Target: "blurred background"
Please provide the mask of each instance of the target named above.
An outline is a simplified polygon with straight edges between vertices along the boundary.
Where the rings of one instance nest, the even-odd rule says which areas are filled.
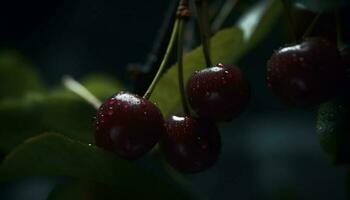
[[[282,14],[272,26],[265,38],[240,59],[236,64],[241,67],[251,83],[252,91],[251,101],[246,112],[230,123],[220,125],[223,146],[221,156],[217,164],[209,170],[198,174],[186,175],[194,191],[203,199],[217,200],[234,199],[262,199],[291,200],[297,199],[346,200],[346,179],[347,167],[335,167],[320,147],[319,139],[315,131],[317,112],[317,108],[298,109],[288,107],[265,87],[265,66],[274,49],[292,41],[286,16]],[[152,60],[151,51],[164,52],[164,42],[156,42],[159,37],[167,38],[169,34],[168,21],[173,19],[170,11],[174,10],[175,1],[150,0],[146,1],[115,1],[77,0],[29,1],[14,0],[1,2],[0,11],[0,52],[12,52],[25,58],[51,88],[61,84],[62,75],[70,74],[78,79],[92,73],[102,72],[111,76],[118,80],[130,90],[142,94],[151,80],[159,59]],[[0,200],[37,200],[46,199],[55,186],[66,181],[64,177],[36,177],[0,184]],[[214,30],[235,25],[240,17],[259,1],[250,0],[238,1],[215,0],[210,2],[213,22],[223,8],[232,9],[222,22],[218,21]],[[320,19],[317,31],[334,40],[336,29],[331,17],[325,12]],[[301,33],[316,15],[309,9],[301,9],[302,6],[295,9],[297,23]],[[190,20],[186,34],[186,48],[189,50],[199,45],[198,32],[195,21]],[[349,22],[348,4],[338,8],[343,24],[343,34],[348,36]],[[349,37],[344,37],[344,45]],[[296,1],[300,5],[305,1]]]

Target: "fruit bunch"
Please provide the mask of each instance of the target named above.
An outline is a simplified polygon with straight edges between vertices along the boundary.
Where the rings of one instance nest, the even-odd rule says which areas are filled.
[[[181,172],[198,172],[207,169],[216,162],[220,153],[221,145],[220,134],[215,122],[228,121],[239,115],[247,104],[249,97],[249,86],[238,67],[221,64],[212,67],[207,58],[207,68],[197,72],[188,80],[186,93],[183,82],[182,69],[182,57],[183,33],[184,25],[190,14],[187,1],[180,1],[177,12],[177,16],[168,48],[158,72],[150,86],[143,97],[127,92],[118,92],[106,100],[98,109],[94,124],[96,145],[104,149],[115,153],[119,156],[130,160],[139,158],[147,153],[159,142],[160,148],[169,164]],[[176,36],[178,40],[178,60],[180,92],[184,109],[183,115],[172,115],[165,121],[158,107],[148,100],[168,59],[169,53],[172,49]],[[187,102],[196,113],[196,116],[191,115]],[[204,49],[204,54],[209,53],[208,49]],[[203,45],[208,41],[202,41]],[[201,32],[206,31],[200,28]],[[209,54],[204,57],[209,58]]]
[[[158,143],[160,148],[169,164],[179,171],[186,172],[198,172],[206,169],[213,165],[218,159],[221,146],[220,133],[215,123],[230,121],[243,112],[249,101],[250,89],[248,82],[239,68],[233,65],[227,65],[220,63],[213,66],[209,55],[208,26],[200,16],[205,16],[206,10],[200,9],[202,1],[196,1],[199,15],[199,27],[204,56],[207,66],[202,70],[195,72],[189,79],[185,88],[183,77],[183,39],[185,23],[190,16],[187,0],[181,0],[176,15],[176,19],[171,37],[164,58],[154,79],[143,97],[127,92],[119,92],[110,97],[99,107],[94,124],[96,145],[127,159],[136,159],[146,154]],[[336,45],[326,39],[318,37],[319,38],[308,38],[299,43],[285,46],[274,52],[267,64],[267,86],[273,90],[283,101],[292,106],[315,106],[335,98],[344,85],[349,85],[349,77],[345,73],[349,71],[348,62],[348,54],[345,50],[341,55]],[[178,76],[179,88],[183,109],[183,113],[179,115],[172,115],[166,121],[157,106],[148,100],[168,60],[177,38]]]

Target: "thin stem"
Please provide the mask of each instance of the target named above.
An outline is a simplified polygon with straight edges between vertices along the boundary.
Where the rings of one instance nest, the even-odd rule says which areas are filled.
[[[217,15],[215,19],[213,21],[211,28],[212,31],[214,32],[220,29],[226,20],[229,16],[232,11],[237,4],[238,2],[238,0],[226,0],[224,4],[221,6],[220,10]]]
[[[84,99],[84,100],[90,104],[96,109],[98,109],[101,105],[102,104],[100,100],[95,96],[86,88],[77,81],[71,77],[69,76],[64,76],[62,80],[64,86],[68,89]]]
[[[152,82],[149,87],[145,93],[143,97],[148,100],[155,88],[155,87],[158,82],[165,67],[168,62],[170,55],[175,43],[177,34],[178,32],[179,25],[179,21],[180,20],[176,19],[172,32],[170,40],[167,48],[163,59],[157,72]]]
[[[318,21],[319,17],[320,19],[321,13],[318,13],[314,18],[306,30],[302,36],[302,38],[305,38],[309,36],[314,28],[314,27]]]
[[[183,68],[183,53],[184,35],[184,28],[186,20],[182,19],[181,19],[179,23],[178,38],[177,52],[178,64],[178,77],[179,87],[181,98],[183,110],[185,115],[190,115],[190,113],[186,99],[186,96],[184,87]]]
[[[293,17],[292,16],[291,9],[291,5],[289,0],[281,0],[283,5],[284,10],[287,17],[288,22],[290,29],[291,33],[292,31],[292,36],[294,41],[297,41],[298,39],[296,31],[296,25]]]
[[[147,72],[153,70],[151,69],[156,68],[160,61],[159,54],[160,54],[164,53],[167,43],[167,39],[170,35],[170,29],[172,24],[171,24],[174,20],[175,16],[174,15],[175,10],[176,12],[177,4],[178,0],[174,0],[170,1],[169,6],[166,12],[165,13],[161,27],[158,31],[156,39],[154,42],[152,49],[150,53],[146,62],[145,67]]]
[[[210,55],[210,33],[209,20],[209,16],[208,1],[206,0],[196,0],[196,5],[198,16],[198,22],[200,35],[203,51],[204,56],[207,67],[211,67],[212,65],[212,63]]]

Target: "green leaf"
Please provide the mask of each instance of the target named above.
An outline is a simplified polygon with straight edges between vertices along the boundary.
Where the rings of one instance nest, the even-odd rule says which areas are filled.
[[[262,4],[258,4],[256,9],[251,10],[246,16],[253,15],[259,12],[258,17],[253,18],[254,22],[252,26],[252,19],[248,17],[243,17],[238,24],[249,28],[244,28],[245,32],[250,31],[250,33],[245,33],[239,28],[231,28],[222,30],[216,33],[211,39],[211,54],[213,63],[223,63],[230,64],[234,63],[246,53],[251,48],[264,38],[269,31],[281,12],[281,6],[279,0],[272,0]],[[177,66],[175,64],[165,73],[157,85],[151,97],[151,101],[157,104],[164,116],[168,116],[173,113],[179,113],[181,107],[178,86],[179,88],[177,77]],[[198,47],[184,56],[184,79],[186,83],[192,73],[205,67],[204,58],[202,52],[202,47]],[[248,26],[250,23],[251,27]]]
[[[334,164],[346,164],[350,163],[350,126],[349,122],[350,116],[350,100],[346,98],[340,98],[335,100],[321,105],[318,112],[317,128],[317,132],[319,136],[321,146],[325,152],[329,155]]]
[[[281,0],[269,0],[265,1],[261,1],[257,3],[252,7],[238,20],[236,26],[242,29],[244,33],[244,39],[247,43],[248,48],[252,48],[266,36],[269,32],[278,19],[282,12],[283,8]]]
[[[105,100],[107,98],[111,96],[115,93],[120,91],[124,89],[124,88],[121,83],[110,76],[105,74],[97,73],[99,74],[91,74],[87,76],[86,76],[81,80],[81,84],[83,85],[97,97],[101,100]]]
[[[27,61],[17,53],[13,51],[1,51],[0,54],[0,99],[7,97],[19,97],[29,92],[36,91],[44,91],[44,85],[37,72],[30,65],[28,61]]]
[[[119,158],[100,149],[94,146],[81,143],[65,137],[59,134],[47,133],[30,139],[26,141],[13,150],[5,159],[0,167],[0,182],[31,176],[65,176],[84,179],[111,186],[129,195],[128,198],[133,199],[139,198],[146,199],[189,199],[189,196],[175,189],[168,183],[156,176],[133,163]]]
[[[60,88],[46,95],[32,93],[27,95],[22,98],[8,99],[0,101],[0,119],[2,122],[2,126],[0,126],[0,135],[2,139],[0,142],[0,151],[6,153],[26,139],[46,131],[61,132],[74,139],[87,143],[94,143],[92,124],[96,110],[77,95],[65,89]],[[101,99],[108,97],[122,88],[121,84],[110,77],[105,75],[91,75],[83,79],[82,83],[94,94]]]
[[[49,95],[32,94],[20,99],[8,99],[0,102],[0,118],[1,122],[0,131],[0,151],[6,153],[10,151],[15,146],[19,144],[28,138],[46,131],[61,131],[70,137],[86,143],[93,143],[92,119],[96,112],[94,108],[78,97],[67,95],[60,93],[53,93]]]
[[[102,101],[111,96],[115,93],[120,91],[124,89],[124,87],[119,81],[108,75],[100,73],[93,73],[86,76],[79,80],[80,83],[95,96]],[[76,94],[71,91],[66,89],[63,85],[60,85],[60,86],[52,90],[53,93],[58,93],[62,95],[71,96],[77,96]]]

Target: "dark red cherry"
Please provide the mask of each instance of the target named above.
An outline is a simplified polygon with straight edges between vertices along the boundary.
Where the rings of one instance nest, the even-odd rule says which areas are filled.
[[[219,132],[214,123],[201,119],[195,119],[189,116],[183,117],[173,116],[167,121],[166,128],[167,130],[165,135],[161,138],[161,147],[168,162],[176,169],[182,172],[197,172],[202,171],[212,166],[218,158],[220,151],[221,145]]]
[[[96,145],[107,150],[111,151],[124,158],[129,159],[135,159],[147,153],[158,141],[160,137],[165,131],[164,120],[160,111],[154,104],[147,100],[136,95],[125,92],[119,92],[114,95],[105,101],[99,109],[94,124]]]
[[[222,64],[215,65],[217,66],[204,69],[193,74],[189,80],[187,86],[187,93],[189,102],[191,106],[198,115],[204,118],[210,119],[214,121],[228,121],[235,117],[243,111],[249,101],[250,91],[248,83],[242,74],[239,68],[234,66],[226,66]]]
[[[279,97],[290,105],[301,106],[306,106],[317,105],[334,97],[343,79],[345,73],[345,69],[341,64],[340,54],[334,44],[322,38],[312,38],[306,40],[299,44],[288,46],[281,48],[274,53],[268,62],[267,67],[267,81],[268,85]]]

